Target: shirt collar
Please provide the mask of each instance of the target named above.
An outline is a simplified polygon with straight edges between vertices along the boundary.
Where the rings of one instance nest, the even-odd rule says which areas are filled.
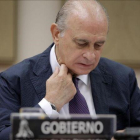
[[[60,68],[60,66],[56,58],[55,49],[55,44],[54,44],[51,50],[50,55],[50,63],[52,70],[52,72],[54,72],[56,67]],[[80,75],[76,77],[79,78],[84,84],[89,85],[89,75],[88,74],[86,75]]]

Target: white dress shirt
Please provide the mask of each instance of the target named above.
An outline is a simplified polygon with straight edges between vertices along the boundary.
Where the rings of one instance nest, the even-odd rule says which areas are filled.
[[[87,103],[89,109],[90,115],[94,116],[96,115],[95,110],[95,109],[93,101],[91,88],[90,79],[89,75],[80,75],[76,77],[80,79],[78,83],[78,87],[82,95],[84,96]],[[48,116],[48,117],[53,118],[58,118],[60,113],[63,117],[67,117],[69,114],[69,103],[65,104],[61,109],[59,113],[57,111],[53,110],[49,102],[44,98],[39,102],[39,104],[40,106]],[[52,70],[52,72],[54,72],[56,67],[60,68],[60,66],[56,58],[55,51],[55,45],[54,45],[51,50],[50,55],[50,63]]]

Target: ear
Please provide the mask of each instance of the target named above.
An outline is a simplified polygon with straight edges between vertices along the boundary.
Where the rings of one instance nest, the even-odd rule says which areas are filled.
[[[50,29],[52,34],[53,40],[56,46],[59,44],[59,35],[60,33],[57,27],[57,24],[54,23],[52,24]]]

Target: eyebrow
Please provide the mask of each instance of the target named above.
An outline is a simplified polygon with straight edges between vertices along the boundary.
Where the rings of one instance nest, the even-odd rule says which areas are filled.
[[[90,43],[90,41],[85,39],[80,39],[74,38],[73,41],[77,42],[86,43]]]
[[[85,39],[81,39],[75,38],[72,40],[76,42],[86,43],[90,43],[90,41]],[[103,44],[107,41],[102,40],[104,41],[100,41],[94,42],[98,44]]]
[[[107,41],[97,41],[99,42],[95,42],[98,44],[103,44]]]

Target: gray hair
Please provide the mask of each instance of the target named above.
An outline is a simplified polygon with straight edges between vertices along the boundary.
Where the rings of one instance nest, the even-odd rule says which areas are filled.
[[[76,8],[76,4],[73,4],[75,3],[71,0],[67,0],[63,6],[58,13],[56,17],[56,21],[55,22],[57,25],[59,32],[60,30],[60,35],[63,36],[63,34],[67,26],[65,25],[67,25],[66,22],[69,15],[72,14],[74,8],[75,10]],[[101,7],[105,13],[107,19],[108,25],[109,23],[109,17],[107,13],[105,8],[100,4],[102,3],[100,3],[96,0],[92,0],[95,1],[101,6]]]

